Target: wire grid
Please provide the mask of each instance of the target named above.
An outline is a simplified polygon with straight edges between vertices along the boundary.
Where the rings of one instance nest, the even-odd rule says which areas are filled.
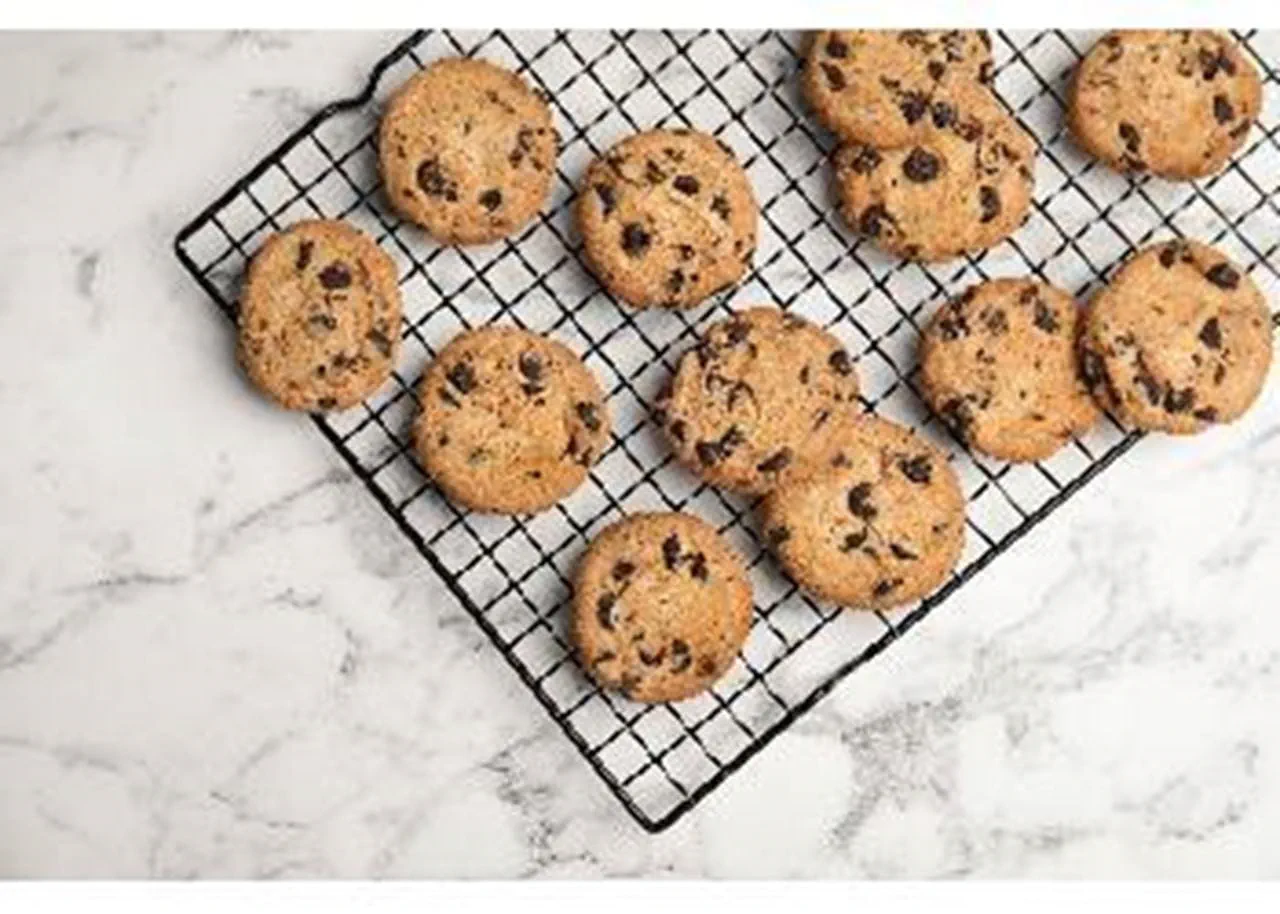
[[[362,94],[320,111],[184,229],[175,243],[181,261],[232,319],[244,265],[267,235],[305,217],[345,218],[370,233],[397,262],[405,305],[404,355],[391,383],[359,408],[313,419],[636,820],[652,832],[671,825],[859,665],[885,648],[1138,439],[1110,420],[1038,465],[1010,465],[971,453],[930,415],[917,394],[915,352],[919,328],[944,298],[988,276],[1030,273],[1085,297],[1135,248],[1164,237],[1191,236],[1221,246],[1273,297],[1280,283],[1280,153],[1276,61],[1280,60],[1280,33],[1236,33],[1268,84],[1265,110],[1242,151],[1223,174],[1196,184],[1123,177],[1087,158],[1071,144],[1062,122],[1070,70],[1096,36],[1056,31],[996,34],[996,87],[1006,105],[1040,141],[1033,212],[1017,236],[980,255],[940,265],[911,264],[883,255],[844,228],[831,203],[827,159],[833,143],[808,117],[796,88],[804,35],[784,32],[417,32],[377,63]],[[866,408],[906,423],[950,449],[968,499],[968,544],[954,577],[925,602],[888,613],[848,612],[807,599],[770,562],[752,519],[753,502],[706,486],[673,462],[650,418],[650,408],[680,356],[706,324],[745,304],[774,302],[832,329],[856,354]],[[579,351],[607,389],[616,431],[586,484],[552,510],[527,518],[485,516],[457,509],[438,493],[415,462],[410,443],[416,385],[426,364],[456,332],[498,320],[554,335]],[[753,630],[734,670],[709,693],[677,705],[644,706],[596,689],[574,664],[565,628],[572,569],[584,546],[602,528],[629,512],[657,509],[693,512],[712,522],[749,561],[756,598]],[[563,141],[555,186],[544,213],[512,239],[486,247],[439,247],[394,214],[380,192],[374,142],[380,101],[426,62],[453,54],[480,55],[513,68],[550,97]],[[627,133],[657,125],[697,127],[731,145],[751,177],[762,213],[755,267],[740,287],[693,311],[634,311],[620,305],[584,271],[570,213],[576,181],[593,157]]]

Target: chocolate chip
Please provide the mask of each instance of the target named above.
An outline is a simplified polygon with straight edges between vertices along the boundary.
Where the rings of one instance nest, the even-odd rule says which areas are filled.
[[[390,357],[392,349],[392,344],[390,339],[380,330],[374,328],[367,333],[365,338],[379,353],[385,357]]]
[[[1164,411],[1175,414],[1189,411],[1194,404],[1195,398],[1195,392],[1192,388],[1188,387],[1179,391],[1169,388],[1165,393],[1163,404]]]
[[[541,357],[537,353],[529,351],[520,355],[518,362],[518,368],[520,373],[528,382],[525,386],[526,393],[530,393],[530,387],[535,392],[541,389],[541,385],[543,373],[543,365]]]
[[[829,37],[825,49],[828,56],[841,59],[846,58],[849,52],[849,46],[845,41],[835,35]]]
[[[710,205],[710,209],[723,220],[727,222],[730,217],[730,206],[727,197],[723,193],[715,195]]]
[[[690,564],[690,573],[693,578],[702,581],[708,580],[708,569],[705,554],[699,552],[694,555]]]
[[[608,217],[614,210],[616,206],[616,194],[612,185],[604,184],[596,184],[594,189],[601,204],[603,217]]]
[[[932,60],[927,64],[927,70],[931,78],[936,81],[941,80],[946,71],[946,65],[940,61]]]
[[[890,551],[895,558],[905,561],[912,561],[918,559],[919,556],[906,547],[895,542],[890,544]]]
[[[1180,252],[1180,245],[1176,243],[1172,243],[1162,248],[1159,257],[1159,261],[1162,267],[1167,269],[1172,267],[1177,260]]]
[[[992,186],[982,186],[979,190],[979,198],[981,209],[981,222],[985,223],[989,222],[998,216],[1001,210],[1001,202],[998,192]]]
[[[993,62],[989,60],[982,62],[980,67],[978,76],[979,80],[982,84],[990,84],[994,75]]]
[[[684,420],[676,419],[668,427],[669,434],[678,441],[682,443],[686,440],[687,430],[687,425]]]
[[[956,116],[956,110],[954,106],[944,101],[935,101],[932,106],[932,119],[936,128],[940,129],[944,129],[950,126],[955,122]]]
[[[788,447],[784,447],[757,465],[757,471],[764,473],[778,473],[790,464],[792,457],[792,450]]]
[[[681,259],[685,261],[692,259],[695,253],[694,249],[691,245],[685,244],[681,244],[678,248],[678,252]]]
[[[854,551],[858,549],[865,543],[868,536],[867,530],[865,528],[860,531],[846,535],[840,547],[841,551],[846,553]]]
[[[1034,305],[1034,312],[1033,321],[1035,326],[1047,334],[1056,334],[1061,327],[1053,309],[1048,306],[1042,299],[1037,298]]]
[[[690,666],[692,661],[692,657],[689,645],[681,639],[674,639],[671,644],[671,668],[672,672],[678,673],[682,672]]]
[[[1215,422],[1218,417],[1218,411],[1213,407],[1204,407],[1193,412],[1193,416],[1197,419],[1207,422]]]
[[[610,592],[605,592],[597,601],[597,621],[602,628],[608,631],[614,630],[616,626],[616,619],[613,611],[616,603],[616,595]]]
[[[777,547],[789,540],[791,536],[791,532],[789,528],[784,525],[780,525],[766,530],[766,538],[770,546]]]
[[[869,146],[861,146],[850,162],[850,167],[855,174],[864,175],[870,174],[882,163],[882,157],[878,150]]]
[[[844,349],[837,349],[831,353],[828,359],[828,364],[832,371],[840,376],[848,376],[852,374],[853,370],[853,366],[848,352]]]
[[[661,184],[666,178],[666,173],[651,159],[646,159],[646,178],[650,184]]]
[[[636,570],[636,566],[632,563],[626,560],[619,560],[614,566],[611,573],[614,580],[621,582],[630,576]]]
[[[330,332],[337,328],[337,322],[335,318],[328,314],[320,313],[310,315],[307,322],[309,327],[319,332]]]
[[[892,579],[884,579],[878,582],[873,589],[873,595],[878,598],[886,596],[901,585],[903,579],[898,578]]]
[[[447,380],[460,392],[467,395],[476,385],[475,373],[470,364],[463,362],[459,362],[447,372]]]
[[[1128,152],[1136,155],[1139,151],[1141,140],[1141,135],[1134,125],[1128,122],[1121,122],[1118,126],[1118,134]]]
[[[451,202],[457,201],[457,187],[456,182],[449,180],[442,171],[437,159],[433,158],[422,161],[416,172],[417,182],[422,191],[430,196],[442,197]]]
[[[710,677],[715,673],[717,668],[716,662],[711,656],[703,656],[698,663],[698,674],[705,677]]]
[[[331,410],[337,407],[337,402],[335,398],[331,397],[322,397],[317,402],[318,408],[322,410]]]
[[[491,188],[479,194],[478,201],[486,210],[492,212],[501,206],[503,198],[500,190],[496,188]]]
[[[1146,365],[1140,354],[1136,360],[1134,380],[1137,385],[1142,388],[1150,404],[1154,406],[1161,402],[1162,394],[1162,387]]]
[[[847,497],[848,508],[853,515],[863,520],[870,520],[876,517],[878,513],[877,509],[869,501],[872,487],[869,482],[861,482],[851,488]]]
[[[309,240],[304,240],[300,243],[295,264],[296,270],[300,272],[304,270],[310,263],[314,247],[314,243]]]
[[[810,366],[806,363],[800,371],[798,376],[799,382],[803,385],[808,385],[810,382]]]
[[[350,287],[352,277],[348,268],[340,262],[334,262],[325,267],[318,276],[319,281],[322,287],[332,290]]]
[[[1234,119],[1235,113],[1232,105],[1225,95],[1219,94],[1214,97],[1213,104],[1213,110],[1215,118],[1221,125],[1229,122]]]
[[[622,249],[628,255],[634,258],[641,257],[651,244],[651,237],[641,224],[632,222],[625,225],[622,235]]]
[[[689,175],[679,175],[674,180],[673,185],[675,189],[687,195],[694,195],[698,193],[700,185],[696,177]]]
[[[1205,275],[1209,282],[1223,289],[1233,290],[1238,287],[1240,278],[1238,273],[1229,263],[1221,262],[1210,268]]]
[[[585,401],[580,401],[575,406],[575,412],[586,428],[592,432],[600,431],[601,425],[596,405]]]
[[[1199,340],[1207,347],[1215,350],[1220,348],[1222,341],[1221,330],[1219,321],[1217,317],[1210,317],[1202,327],[1198,335]]]
[[[1223,66],[1224,62],[1233,69],[1234,65],[1230,63],[1221,52],[1214,52],[1204,48],[1199,51],[1198,56],[1202,69],[1202,76],[1205,81],[1213,81],[1220,69],[1227,69]]]
[[[898,465],[899,469],[907,479],[916,484],[927,485],[931,480],[932,467],[929,456],[921,454],[913,457],[900,459]]]
[[[652,653],[642,647],[638,649],[638,656],[641,662],[648,666],[659,666],[665,658],[666,654],[666,648],[659,649],[656,653]]]
[[[949,308],[945,311],[943,317],[938,320],[938,329],[944,341],[954,341],[962,337],[967,337],[970,332],[965,315],[958,305]]]
[[[920,91],[911,91],[905,95],[899,106],[901,113],[907,124],[912,125],[919,121],[926,113],[929,107],[927,97]]]
[[[994,309],[984,313],[983,322],[992,336],[1000,336],[1004,334],[1008,331],[1008,325],[1007,316],[1002,309]]]
[[[938,157],[922,148],[915,147],[905,160],[902,167],[904,175],[911,181],[917,183],[927,183],[936,179],[940,171],[940,161]]]
[[[820,67],[825,77],[828,86],[831,91],[839,92],[845,89],[847,84],[844,76],[840,69],[835,65],[823,62]]]
[[[662,543],[661,548],[664,564],[668,570],[675,570],[678,564],[680,557],[680,543],[677,535],[672,533]]]
[[[675,268],[669,274],[665,285],[667,292],[673,295],[679,293],[685,282],[685,275],[683,270],[679,268]]]
[[[826,421],[830,418],[830,410],[826,409],[820,409],[815,416],[812,427],[815,431],[827,422]]]
[[[863,234],[873,238],[880,236],[884,222],[890,223],[894,221],[883,204],[877,203],[867,207],[861,214],[858,221],[858,230]]]

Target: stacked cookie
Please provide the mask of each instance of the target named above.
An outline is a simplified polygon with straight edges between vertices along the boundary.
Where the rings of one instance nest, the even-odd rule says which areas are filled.
[[[833,159],[841,212],[848,225],[890,253],[912,260],[937,261],[989,248],[1015,231],[1025,220],[1032,197],[1036,143],[1003,108],[990,87],[993,65],[990,39],[984,31],[824,31],[813,36],[804,71],[804,90],[814,114],[842,143]]]
[[[795,583],[815,597],[862,609],[889,609],[927,597],[951,576],[964,547],[965,497],[947,453],[902,426],[865,413],[854,359],[834,334],[778,307],[750,307],[708,327],[681,359],[653,415],[676,460],[708,485],[758,498],[760,537]],[[961,444],[1004,461],[1042,461],[1109,412],[1131,427],[1185,434],[1240,417],[1261,390],[1273,353],[1270,320],[1264,297],[1239,267],[1207,245],[1177,240],[1138,252],[1086,309],[1065,292],[1033,278],[1001,278],[974,285],[938,309],[922,331],[919,352],[922,397]],[[834,160],[841,213],[853,228],[902,258],[929,261],[980,251],[1021,225],[1031,201],[1036,144],[993,96],[991,45],[985,33],[961,31],[844,32],[816,35],[802,77],[816,116],[841,139]],[[463,331],[440,350],[421,378],[414,444],[422,466],[446,497],[474,511],[526,514],[548,509],[578,489],[609,445],[612,427],[605,392],[576,352],[554,340],[513,326]],[[624,517],[594,538],[577,569],[570,627],[582,665],[597,682],[641,701],[675,701],[699,693],[728,670],[750,631],[752,591],[743,560],[707,523],[686,513]],[[754,255],[759,211],[749,178],[728,147],[697,130],[648,130],[625,138],[596,158],[580,179],[575,212],[584,262],[611,296],[629,308],[690,308],[744,279]],[[519,232],[543,209],[556,173],[559,140],[546,99],[513,73],[478,59],[436,61],[402,87],[386,107],[377,144],[387,198],[399,213],[442,244],[490,244]],[[400,350],[401,299],[394,264],[374,241],[340,220],[299,222],[262,245],[249,270],[241,305],[239,355],[251,380],[285,408],[315,411],[346,409],[373,393],[389,379]],[[1258,77],[1229,39],[1214,33],[1124,32],[1106,36],[1084,59],[1073,83],[1070,123],[1082,145],[1119,170],[1189,178],[1217,171],[1240,145],[1261,102]]]

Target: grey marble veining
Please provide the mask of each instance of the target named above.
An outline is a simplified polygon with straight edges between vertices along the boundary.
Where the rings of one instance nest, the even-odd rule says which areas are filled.
[[[180,224],[317,105],[354,90],[394,34],[182,34],[0,35],[0,337],[7,345],[0,378],[0,874],[9,876],[262,877],[347,876],[1280,876],[1280,622],[1274,589],[1280,552],[1280,395],[1274,382],[1244,421],[1194,440],[1147,439],[891,651],[860,671],[673,830],[653,837],[635,827],[458,606],[305,421],[280,414],[253,394],[233,366],[227,327],[173,260],[169,243]]]

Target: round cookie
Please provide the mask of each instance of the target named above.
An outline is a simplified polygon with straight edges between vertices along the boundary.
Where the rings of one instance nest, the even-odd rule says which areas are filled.
[[[974,95],[954,121],[941,128],[929,127],[918,141],[895,149],[881,149],[854,143],[839,148],[834,160],[842,216],[851,228],[870,238],[883,249],[911,260],[936,261],[989,248],[1016,231],[1026,218],[1032,199],[1036,142],[993,100]]]
[[[942,125],[954,116],[953,92],[990,82],[992,65],[990,37],[985,31],[853,30],[815,33],[804,65],[803,88],[809,104],[822,124],[845,141],[890,148],[918,140],[930,121]]]
[[[922,598],[942,584],[956,565],[964,544],[965,504],[959,483],[943,452],[904,427],[870,415],[844,428],[832,447],[824,467],[772,490],[761,508],[765,537],[787,573],[804,589],[818,597],[856,608],[887,609]]]
[[[741,311],[707,329],[699,343],[681,357],[670,388],[658,406],[658,417],[678,459],[710,484],[760,495],[798,471],[810,459],[821,454],[824,442],[834,428],[861,412],[858,400],[858,382],[851,358],[836,337],[806,320],[773,307],[758,307]]]
[[[652,130],[621,140],[591,165],[581,186],[576,213],[587,264],[603,285],[614,295],[636,307],[691,307],[740,280],[750,265],[756,242],[758,209],[748,177],[729,149],[707,134],[683,130]]]
[[[708,523],[692,515],[673,512],[633,514],[603,530],[590,544],[578,567],[572,605],[572,634],[581,664],[602,687],[619,689],[631,699],[646,702],[679,701],[707,689],[728,670],[751,629],[752,590],[742,560]]]
[[[417,451],[427,473],[450,498],[474,510],[508,514],[532,513],[549,507],[581,485],[607,441],[610,429],[610,419],[597,380],[572,350],[557,341],[510,326],[491,326],[459,334],[439,354],[424,375],[420,388],[421,412],[414,431]]]
[[[1047,458],[1073,436],[1088,430],[1098,419],[1099,411],[1077,372],[1076,348],[1082,311],[1070,295],[1050,285],[1029,279],[1003,278],[980,283],[938,309],[922,333],[920,345],[921,384],[928,404],[965,443],[995,458],[1012,461],[1033,461]]]
[[[1272,359],[1272,320],[1263,294],[1244,272],[1214,248],[1194,241],[1174,241],[1148,247],[1129,260],[1094,300],[1087,313],[1080,348],[1082,378],[1097,400],[1124,422],[1138,428],[1182,434],[1198,433],[1212,424],[1230,422],[1242,415],[1260,394]]]
[[[1190,179],[1217,173],[1241,145],[1261,108],[1262,94],[1260,76],[1229,35],[1214,31],[1124,30],[1111,32],[1098,41],[1078,65],[1071,87],[1068,118],[1073,134],[1086,150],[1122,172],[1149,172],[1172,179]]]
[[[449,58],[436,61],[401,87],[390,101],[381,122],[378,145],[381,170],[389,200],[399,212],[441,242],[467,244],[491,242],[515,232],[539,211],[550,191],[558,150],[558,139],[547,102],[514,73],[481,59]]]
[[[238,357],[251,380],[276,402],[288,409],[315,411],[349,408],[374,392],[389,378],[400,349],[401,302],[394,262],[374,241],[350,225],[338,221],[304,220],[268,238],[251,261],[240,302]]]

